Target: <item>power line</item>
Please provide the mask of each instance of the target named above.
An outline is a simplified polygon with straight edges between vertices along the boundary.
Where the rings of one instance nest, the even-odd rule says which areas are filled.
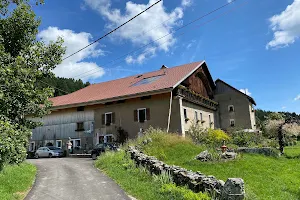
[[[38,80],[41,82],[51,87],[59,90],[65,93],[66,94],[67,94],[69,93],[61,89],[47,83],[41,80]]]
[[[125,54],[121,56],[116,59],[112,60],[111,61],[106,64],[108,64],[120,59],[121,58],[132,53],[140,50],[143,49],[153,43],[164,38],[165,37],[183,28],[188,26],[193,23],[194,23],[199,20],[227,6],[237,0],[233,0],[233,1],[222,6],[200,17],[180,27],[171,33],[168,34],[154,41],[147,44],[142,47]],[[235,7],[235,8],[228,11],[222,13],[214,18],[211,19],[199,25],[196,26],[198,27],[204,25],[217,19],[224,15],[225,15],[233,11],[239,7]],[[100,69],[96,68],[97,71],[86,75],[80,78],[83,78],[90,75],[98,72],[99,70]],[[76,77],[95,70],[92,70],[85,72],[76,76],[74,77]],[[122,62],[115,63],[117,64],[110,67],[112,67],[117,65],[123,62],[125,62],[125,60],[120,61]],[[61,90],[67,94],[69,93],[58,88],[54,87],[55,88]],[[183,33],[178,36],[181,36],[185,34],[186,33]],[[44,83],[52,87],[54,86],[52,86],[46,83]],[[247,2],[242,5],[249,3]],[[145,51],[143,52],[148,52],[146,51]],[[163,44],[166,42],[162,43]]]
[[[147,8],[127,21],[111,31],[107,33],[101,37],[94,41],[88,45],[82,48],[68,56],[61,60],[65,60],[70,57],[76,54],[90,46],[94,44],[100,40],[106,37],[114,32],[128,23],[134,19],[148,10],[163,0],[160,0],[158,1]]]
[[[249,2],[244,2],[246,3],[242,4],[241,5],[229,10],[222,13],[213,18],[198,25],[195,27],[197,28],[201,26],[203,26],[223,16],[230,13],[231,12],[232,12],[238,8],[243,6]],[[96,72],[90,73],[82,77],[79,78],[83,78],[91,75],[98,72],[99,70],[99,68],[97,68],[93,70],[91,70]],[[114,67],[121,63],[125,62],[125,60],[123,60],[119,62],[112,66],[109,67]],[[183,35],[186,33],[183,33],[177,36],[178,37]],[[82,73],[81,75],[85,74],[86,73]],[[165,42],[161,44],[161,45],[165,43]],[[98,71],[95,71],[96,69]],[[146,52],[147,52],[147,51],[143,51]],[[151,50],[147,50],[149,51]]]
[[[207,16],[212,14],[212,13],[216,12],[221,9],[231,4],[238,0],[234,0],[230,2],[225,4],[224,5],[213,10],[200,17],[197,18],[184,25],[165,35],[143,46],[127,53],[123,54],[123,55],[112,60],[108,62],[101,66],[104,67],[109,64],[114,62],[131,54],[138,51],[143,49],[152,44],[170,35],[186,27]],[[99,68],[94,67],[96,68],[88,71],[84,72],[74,76],[74,78],[81,76],[90,72],[97,71],[93,73],[95,73],[99,71]],[[206,22],[206,23],[210,22],[210,21]],[[85,77],[87,76],[82,76]],[[214,20],[210,20],[212,21]],[[91,74],[93,74],[92,72]]]

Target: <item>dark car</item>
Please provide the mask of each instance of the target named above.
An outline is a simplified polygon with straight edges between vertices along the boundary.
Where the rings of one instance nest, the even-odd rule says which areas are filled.
[[[96,159],[100,154],[101,156],[101,153],[106,151],[107,150],[115,151],[119,148],[118,147],[116,144],[112,143],[100,143],[98,144],[93,148],[91,152],[91,156],[93,160],[97,160]]]

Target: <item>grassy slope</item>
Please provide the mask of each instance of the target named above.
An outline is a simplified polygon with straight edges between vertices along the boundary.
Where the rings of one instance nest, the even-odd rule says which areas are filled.
[[[121,151],[123,152],[118,152],[114,154],[108,153],[100,156],[96,162],[96,166],[102,170],[110,177],[116,181],[126,192],[134,196],[139,199],[155,199],[162,200],[165,198],[158,193],[160,187],[155,187],[156,185],[151,183],[154,182],[149,175],[145,171],[144,173],[133,167],[132,168],[133,162],[125,158],[125,152]]]
[[[104,154],[102,154],[96,162],[96,167],[100,168],[103,171],[110,177],[116,181],[126,192],[132,195],[140,200],[164,200],[169,199],[178,200],[182,200],[182,193],[172,194],[176,196],[168,196],[171,194],[168,192],[162,192],[162,183],[158,182],[143,168],[136,168],[134,164],[130,158],[126,155],[124,151],[121,151],[116,153],[112,153],[108,152]],[[192,199],[210,199],[207,195],[199,193],[198,192],[197,197],[191,198]],[[183,188],[178,189],[186,194],[192,191]]]
[[[296,199],[300,199],[300,175],[299,171],[300,167],[300,159],[287,159],[283,157],[279,158],[267,157],[260,155],[255,155],[245,154],[239,159],[235,161],[218,163],[202,163],[199,161],[193,159],[197,154],[203,150],[203,147],[194,145],[191,141],[183,139],[177,136],[159,135],[151,135],[153,142],[144,147],[144,151],[146,154],[155,156],[161,159],[168,164],[173,164],[181,166],[194,171],[200,171],[208,175],[213,175],[225,181],[230,177],[240,177],[244,179],[246,186],[246,192],[248,195],[248,199],[267,199],[280,200],[287,199],[291,200]]]
[[[10,166],[10,165],[6,166],[0,173],[0,199],[3,200],[12,200],[23,199],[27,193],[28,189],[32,186],[35,176],[36,172],[36,167],[30,164],[26,163],[21,163],[23,164]]]
[[[285,147],[284,151],[286,156],[289,158],[300,158],[300,144],[296,145],[298,146],[293,146]]]

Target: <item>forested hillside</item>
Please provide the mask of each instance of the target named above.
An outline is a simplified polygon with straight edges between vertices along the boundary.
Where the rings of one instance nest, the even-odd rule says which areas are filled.
[[[289,112],[278,112],[279,115],[277,116],[275,116],[274,112],[270,111],[260,110],[262,109],[257,109],[256,112],[256,119],[260,121],[260,122],[264,121],[269,118],[270,118],[271,115],[271,118],[277,118],[281,116],[285,119],[293,118],[298,119],[300,120],[300,113],[299,115],[294,112],[293,113]]]
[[[83,81],[81,79],[77,80],[70,78],[52,77],[50,78],[45,78],[40,84],[45,87],[51,85],[55,90],[54,96],[59,96],[67,94],[65,93],[70,93],[76,91],[85,87],[89,86],[90,84],[89,82],[83,83]],[[49,84],[49,85],[44,84],[43,82],[45,82]]]

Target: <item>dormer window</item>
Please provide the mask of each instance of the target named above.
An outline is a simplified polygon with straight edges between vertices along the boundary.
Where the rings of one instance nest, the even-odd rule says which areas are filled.
[[[234,106],[233,105],[229,105],[228,108],[229,113],[230,112],[234,112]]]

